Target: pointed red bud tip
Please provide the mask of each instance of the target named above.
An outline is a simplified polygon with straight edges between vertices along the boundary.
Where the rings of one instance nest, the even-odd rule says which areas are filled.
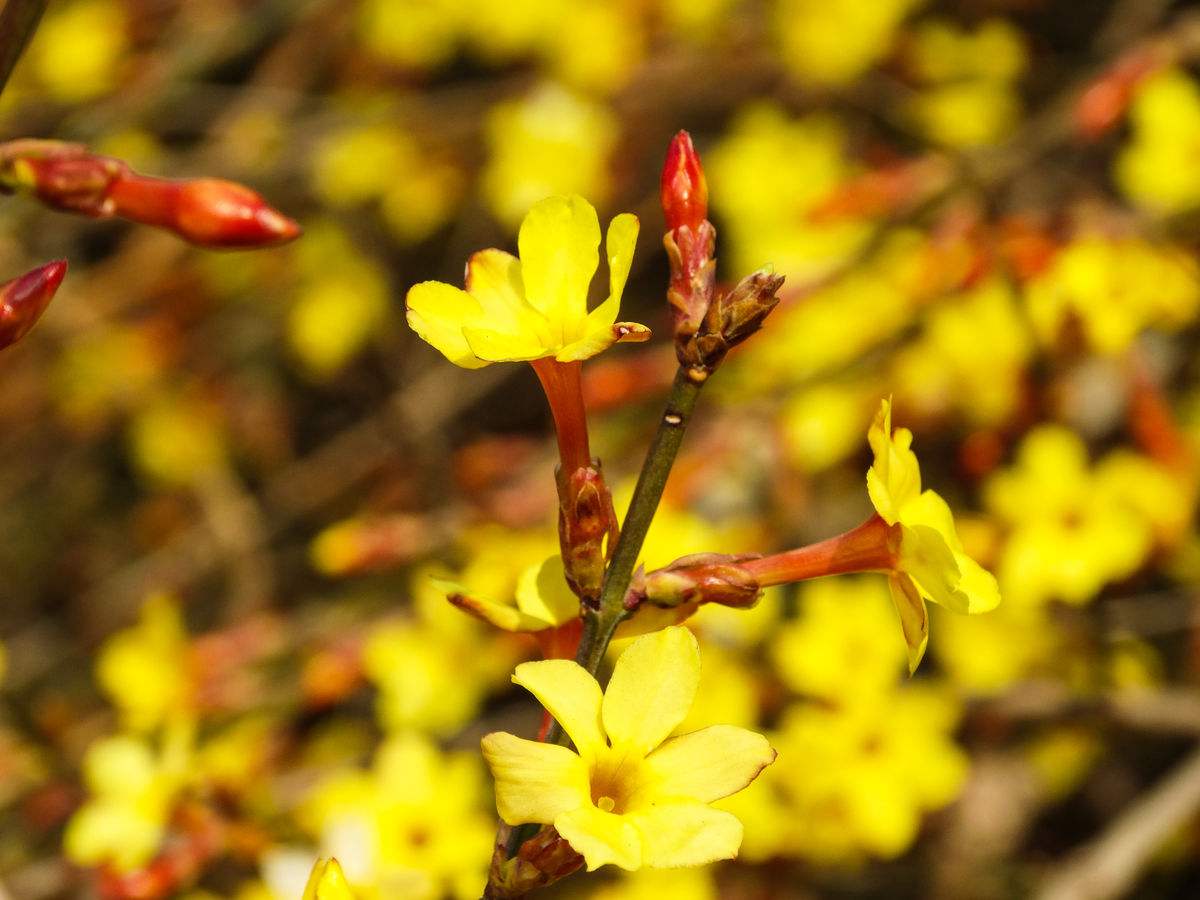
[[[687,131],[681,130],[676,135],[669,146],[661,180],[661,201],[668,229],[672,231],[684,225],[695,230],[707,217],[708,192],[703,168]]]
[[[258,193],[240,184],[223,180],[206,178],[178,181],[135,175],[130,175],[116,181],[108,191],[113,214],[138,222],[165,228],[194,244],[210,248],[257,248],[273,246],[293,240],[302,232],[300,226],[268,205]]]
[[[64,260],[56,260],[34,269],[27,273],[0,286],[0,350],[25,337],[38,320],[55,294],[66,273],[68,263]]]

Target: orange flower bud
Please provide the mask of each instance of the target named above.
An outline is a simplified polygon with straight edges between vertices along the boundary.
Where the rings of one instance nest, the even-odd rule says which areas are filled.
[[[668,228],[672,231],[685,225],[695,231],[707,217],[708,192],[704,172],[688,131],[682,130],[676,134],[669,147],[661,179],[661,202]]]
[[[42,140],[19,140],[0,145],[0,191],[28,190],[51,207],[99,218],[120,217],[170,230],[191,243],[211,248],[251,248],[271,246],[295,239],[301,232],[299,225],[267,204],[259,194],[243,185],[218,179],[170,180],[138,175],[124,161],[91,153],[83,145]]]
[[[197,245],[215,248],[247,248],[272,246],[292,240],[300,234],[300,226],[268,205],[260,195],[243,185],[218,179],[166,180],[132,174],[114,182],[109,193],[114,214],[130,220],[164,228]]]
[[[9,346],[22,338],[30,331],[50,302],[62,281],[67,269],[67,261],[56,260],[34,269],[27,273],[0,286],[0,349]]]

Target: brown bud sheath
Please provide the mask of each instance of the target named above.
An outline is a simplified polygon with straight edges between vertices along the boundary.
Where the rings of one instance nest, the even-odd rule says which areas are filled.
[[[485,900],[505,900],[522,897],[534,890],[554,883],[582,868],[584,860],[557,832],[552,826],[544,826],[532,837],[522,843],[516,855],[511,858],[507,857],[506,846],[512,827],[501,825],[484,894]]]
[[[7,191],[28,190],[51,207],[98,218],[120,217],[170,230],[191,243],[210,248],[252,248],[272,246],[292,240],[300,234],[300,226],[268,205],[259,194],[242,185],[217,179],[171,180],[141,176],[120,160],[91,153],[82,145],[54,141],[20,140],[0,145],[0,188]]]
[[[707,218],[707,185],[699,158],[686,131],[679,131],[670,145],[662,174],[660,199],[668,229],[663,239],[670,267],[668,298],[671,310],[676,349],[682,363],[682,350],[703,320],[713,298],[715,281],[715,230]]]
[[[0,350],[24,337],[39,319],[60,285],[67,270],[67,261],[56,260],[34,269],[27,273],[0,286]]]
[[[779,302],[777,294],[785,279],[764,268],[744,278],[731,290],[717,298],[709,307],[700,326],[684,345],[677,350],[681,364],[688,367],[694,378],[702,380],[718,366],[730,349],[743,341],[759,329],[767,316]]]
[[[598,460],[567,475],[560,468],[557,477],[560,502],[559,525],[560,546],[567,581],[572,590],[586,603],[595,604],[600,594],[608,555],[612,550],[618,537],[618,525],[610,492],[604,480]]]
[[[760,586],[757,580],[741,565],[756,556],[736,556],[712,553],[703,553],[680,558],[666,567],[647,573],[642,577],[639,591],[645,601],[657,606],[670,608],[688,604],[715,603],[736,608],[746,608],[754,605],[760,594]]]

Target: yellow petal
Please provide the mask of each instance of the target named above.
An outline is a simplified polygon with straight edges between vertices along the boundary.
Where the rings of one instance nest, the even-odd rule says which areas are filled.
[[[533,206],[522,223],[518,237],[518,246],[527,301],[548,320],[552,334],[561,347],[582,337],[587,310],[588,287],[598,265],[599,225],[594,208],[580,196],[573,195],[568,197],[549,197]]]
[[[634,640],[617,661],[603,699],[602,714],[604,727],[614,746],[621,745],[644,755],[659,745],[683,720],[693,703],[699,679],[700,657],[696,639],[686,627],[672,626],[655,633],[644,635]]]
[[[588,315],[588,331],[599,330],[613,325],[616,321],[621,299],[631,266],[639,228],[639,221],[633,214],[625,213],[617,216],[610,223],[606,238],[606,251],[609,269],[610,291],[607,299]]]
[[[563,728],[570,737],[581,755],[590,758],[606,745],[601,723],[602,692],[599,685],[588,672],[572,660],[555,659],[523,663],[516,667],[512,681],[530,691]]]
[[[610,325],[593,325],[589,316],[584,337],[564,347],[556,353],[555,358],[562,363],[588,359],[599,354],[617,342],[643,342],[649,340],[651,336],[650,329],[637,323],[623,322]]]
[[[580,757],[565,747],[522,739],[504,732],[495,732],[484,736],[481,743],[483,754],[493,774],[497,809],[501,818],[510,825],[529,823],[550,824],[564,813],[591,802],[586,765]]]
[[[474,357],[487,362],[514,361],[526,361],[551,355],[554,351],[535,334],[530,332],[510,333],[497,331],[485,326],[463,326],[462,333],[470,351]]]
[[[465,368],[479,368],[489,363],[476,357],[463,334],[464,326],[477,321],[482,313],[479,303],[462,290],[442,282],[426,281],[409,288],[406,301],[408,324],[420,337],[440,351],[452,362]]]
[[[302,900],[354,900],[354,895],[337,860],[333,858],[318,859],[312,871],[303,895]]]
[[[893,435],[891,428],[891,400],[884,399],[868,433],[868,440],[874,452],[874,461],[867,474],[868,492],[877,512],[890,525],[899,520],[899,508],[920,493],[920,473],[916,455],[911,451],[912,433],[907,429],[897,429]]]
[[[614,864],[626,870],[637,870],[642,864],[642,837],[639,831],[626,816],[622,816],[600,810],[589,803],[557,817],[553,823],[556,829],[575,851],[584,857],[588,871],[592,871],[606,864]]]
[[[650,772],[651,789],[656,797],[682,799],[707,803],[733,794],[749,785],[765,767],[774,761],[776,754],[765,737],[745,729],[728,725],[717,725],[669,739],[647,757],[646,762]]]
[[[924,655],[928,639],[928,615],[924,600],[910,578],[903,573],[895,573],[889,577],[889,585],[893,601],[900,619],[905,641],[908,648],[908,658],[910,675],[915,671]]]
[[[911,574],[927,598],[957,612],[971,614],[989,611],[999,604],[999,591],[994,577],[966,555],[956,531],[952,513],[948,505],[937,493],[927,489],[900,509],[901,524],[904,528],[901,545],[901,567]]]
[[[730,813],[714,809],[699,803],[661,805],[629,816],[643,838],[643,865],[653,868],[672,868],[704,865],[718,860],[735,858],[742,840],[743,829],[740,821]]]
[[[479,304],[482,310],[482,321],[488,328],[503,333],[541,335],[544,339],[549,337],[548,327],[544,317],[525,300],[521,264],[517,258],[506,252],[494,248],[475,252],[467,263],[466,290]]]
[[[431,577],[430,582],[436,589],[444,594],[450,603],[467,613],[505,631],[516,632],[528,632],[537,631],[547,627],[547,623],[536,617],[525,614],[517,608],[467,594],[465,588],[455,582]]]
[[[519,577],[516,593],[517,606],[523,613],[544,623],[542,627],[552,627],[561,625],[580,617],[580,600],[567,586],[563,564],[560,555],[555,555],[538,564],[527,567]]]

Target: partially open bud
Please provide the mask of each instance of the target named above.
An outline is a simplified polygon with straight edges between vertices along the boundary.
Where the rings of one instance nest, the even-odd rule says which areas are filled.
[[[544,826],[532,837],[522,843],[516,855],[507,859],[506,847],[512,826],[503,825],[500,830],[484,895],[485,900],[505,900],[522,897],[534,890],[554,883],[582,868],[584,860],[552,826]]]
[[[56,259],[0,286],[0,350],[24,337],[39,319],[60,285],[67,270],[67,261]]]
[[[315,864],[304,892],[302,900],[355,900],[354,895],[337,860],[333,858],[321,858]]]
[[[661,202],[668,229],[673,230],[685,226],[695,230],[707,219],[708,192],[704,172],[687,131],[681,130],[676,134],[669,147],[661,179]]]
[[[695,380],[702,380],[720,364],[727,352],[759,329],[767,316],[779,302],[778,292],[784,281],[783,276],[777,276],[767,269],[762,269],[746,277],[731,290],[718,298],[710,305],[700,326],[682,348],[676,347],[681,364],[687,366]]]
[[[219,179],[169,180],[139,175],[121,160],[94,154],[83,145],[56,141],[20,140],[0,145],[0,191],[27,190],[51,207],[97,218],[120,217],[166,229],[197,245],[213,248],[251,248],[271,246],[289,241],[300,235],[300,226],[268,205],[259,194],[244,186]]]

